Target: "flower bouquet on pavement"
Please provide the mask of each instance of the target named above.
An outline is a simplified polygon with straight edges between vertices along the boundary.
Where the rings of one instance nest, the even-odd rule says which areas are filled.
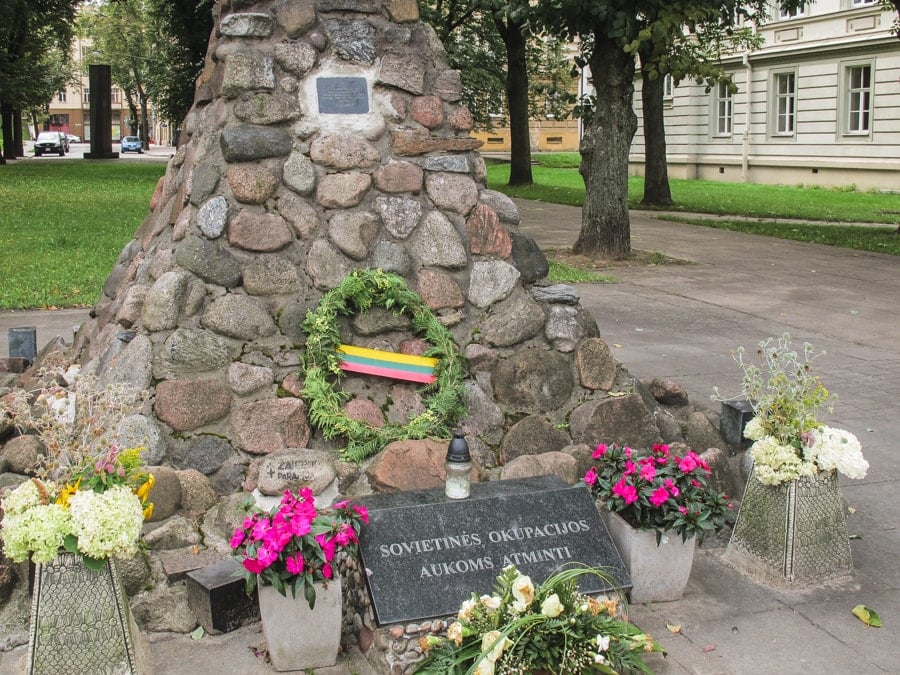
[[[824,425],[818,417],[823,410],[830,412],[835,398],[812,372],[811,362],[825,352],[816,353],[810,343],[804,343],[800,353],[792,349],[790,336],[786,334],[777,339],[772,337],[759,343],[757,354],[760,360],[759,365],[746,360],[742,347],[735,354],[735,359],[743,371],[742,394],[749,402],[756,415],[744,427],[744,436],[753,442],[750,449],[757,478],[765,485],[777,485],[805,477],[811,477],[820,472],[837,471],[850,478],[864,479],[869,466],[862,453],[860,442],[852,433]]]
[[[355,556],[358,546],[358,536],[361,524],[369,522],[366,507],[345,501],[334,504],[330,509],[320,510],[316,507],[311,489],[306,487],[295,494],[287,490],[278,504],[268,512],[258,508],[250,497],[242,506],[247,514],[241,526],[236,529],[230,541],[235,557],[242,564],[248,594],[259,583],[272,585],[281,595],[286,595],[289,588],[293,598],[300,594],[308,601],[311,610],[315,605],[315,582],[327,582],[336,575],[335,556],[342,552]]]
[[[581,567],[563,568],[537,587],[514,566],[508,566],[498,575],[492,595],[474,595],[462,604],[456,620],[448,627],[446,638],[428,637],[419,641],[427,657],[418,664],[416,672],[440,675],[528,673],[544,671],[561,674],[588,673],[651,672],[643,661],[645,653],[664,651],[649,636],[622,617],[620,603],[614,599],[595,598],[579,594],[577,587],[578,577],[588,574],[604,577],[601,570]]]

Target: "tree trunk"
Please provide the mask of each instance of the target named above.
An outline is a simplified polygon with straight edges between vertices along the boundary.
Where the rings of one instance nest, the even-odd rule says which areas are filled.
[[[0,111],[0,115],[2,115],[3,151],[2,153],[4,160],[16,160],[14,132],[13,128],[14,120],[13,110],[5,105]]]
[[[622,259],[630,254],[630,225],[628,209],[628,157],[631,143],[637,127],[637,119],[632,107],[633,81],[635,66],[633,56],[624,52],[617,43],[597,34],[589,61],[596,97],[595,107],[579,149],[582,155],[580,170],[586,189],[580,234],[573,248],[573,252],[593,256],[598,255],[612,259]]]
[[[141,116],[140,125],[140,132],[143,150],[149,150],[149,128],[148,105],[148,101],[147,96],[142,93],[140,95]]]
[[[529,102],[528,79],[526,56],[526,38],[522,24],[509,23],[500,33],[506,46],[507,60],[506,94],[509,109],[511,154],[509,185],[531,185],[533,181],[531,159],[528,106]]]
[[[667,167],[663,99],[664,78],[660,76],[654,79],[650,78],[646,69],[642,69],[642,101],[645,161],[644,195],[641,204],[653,206],[669,206],[673,203],[668,178]]]
[[[24,146],[24,142],[22,130],[22,110],[13,110],[13,133],[16,157],[25,157]]]

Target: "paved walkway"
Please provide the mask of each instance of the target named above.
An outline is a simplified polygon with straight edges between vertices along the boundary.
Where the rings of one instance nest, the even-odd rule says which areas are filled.
[[[856,572],[851,583],[802,591],[773,589],[756,583],[723,564],[721,547],[699,549],[685,596],[681,601],[632,607],[632,619],[662,642],[670,656],[651,662],[656,673],[742,674],[759,673],[900,673],[900,642],[895,638],[900,621],[900,501],[896,498],[900,473],[898,400],[900,396],[900,316],[897,305],[900,282],[900,258],[666,222],[648,213],[632,212],[632,248],[662,251],[689,264],[615,269],[620,284],[578,285],[583,304],[596,317],[602,335],[622,363],[638,378],[665,377],[683,384],[696,404],[714,406],[709,397],[715,384],[731,394],[739,390],[740,372],[728,353],[740,344],[752,350],[760,339],[788,331],[798,343],[807,340],[828,353],[815,364],[826,385],[840,396],[831,423],[856,433],[872,466],[866,481],[844,481],[844,495],[852,511],[847,515]],[[253,628],[192,642],[187,636],[147,635],[160,674],[251,673],[271,671],[252,655],[251,647],[260,641]],[[522,226],[544,247],[571,247],[580,227],[580,209],[521,201]],[[85,310],[57,312],[0,313],[0,354],[6,355],[7,329],[14,326],[37,325],[40,346],[57,333],[71,340],[71,330],[85,315]],[[860,602],[878,611],[885,628],[867,628],[850,613]],[[18,673],[24,648],[0,656],[0,673]],[[358,661],[329,670],[337,675],[368,671]],[[669,632],[667,624],[682,626],[680,634]]]

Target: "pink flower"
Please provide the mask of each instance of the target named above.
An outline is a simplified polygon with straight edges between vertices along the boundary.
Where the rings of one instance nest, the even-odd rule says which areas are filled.
[[[678,510],[682,515],[686,515],[687,513],[687,508],[683,506],[680,506],[679,505]]]
[[[243,559],[242,566],[250,572],[254,574],[260,574],[267,566],[264,565],[257,560],[253,558],[248,558]]]
[[[678,497],[680,493],[679,489],[671,478],[667,478],[664,482],[665,487],[667,488],[673,497]]]
[[[368,511],[366,507],[362,505],[354,505],[353,508],[355,512],[359,515],[363,523],[368,524],[369,522],[369,515]]]
[[[637,472],[637,465],[633,462],[628,459],[625,463],[625,469],[623,472],[623,477],[631,475]]]
[[[344,500],[340,502],[338,502],[333,504],[333,508],[336,510],[342,510],[346,509],[349,504],[349,500]]]
[[[333,578],[333,571],[332,567],[330,563],[326,563],[321,567],[322,574],[325,579],[329,579]]]
[[[665,456],[668,456],[670,450],[670,446],[666,444],[654,444],[652,447],[653,452],[657,454],[661,454]]]
[[[655,466],[651,463],[647,464],[643,464],[641,468],[640,475],[643,480],[650,482],[655,478],[656,472]]]
[[[665,487],[661,486],[654,491],[649,499],[650,503],[654,506],[658,507],[665,503],[669,497],[669,492]]]
[[[587,485],[592,486],[596,483],[598,477],[597,472],[595,467],[591,467],[586,473],[583,480]]]
[[[301,553],[299,552],[293,554],[286,559],[286,569],[290,574],[299,575],[303,573],[305,562]]]
[[[321,534],[314,537],[322,549],[327,562],[329,562],[333,559],[335,554],[336,542],[334,538],[328,538],[325,534]]]
[[[350,543],[356,541],[356,535],[354,530],[351,525],[347,523],[343,523],[339,528],[337,533],[335,534],[334,539],[339,546],[346,546]]]
[[[691,481],[691,485],[696,488],[700,488],[702,487],[701,483],[697,480],[692,478]]]
[[[253,525],[251,532],[251,538],[255,541],[263,539],[271,526],[271,521],[267,518],[259,518]]]
[[[245,532],[239,528],[234,531],[229,543],[232,549],[235,549],[243,543],[245,536]]]
[[[698,467],[699,465],[696,459],[697,456],[693,453],[689,452],[685,457],[678,461],[678,466],[680,470],[686,472],[684,473],[689,473]]]
[[[613,486],[612,493],[621,497],[622,497],[626,504],[630,504],[637,500],[638,496],[636,488],[632,485],[626,484],[624,478],[623,478]]]
[[[608,446],[605,444],[601,443],[597,445],[597,446],[592,455],[595,459],[603,456],[607,452]]]
[[[625,456],[629,458],[631,457],[633,452],[632,449],[628,446],[626,446],[623,452]]]

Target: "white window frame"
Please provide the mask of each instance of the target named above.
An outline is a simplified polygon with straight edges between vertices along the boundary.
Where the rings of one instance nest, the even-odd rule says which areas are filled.
[[[791,10],[785,10],[781,4],[779,4],[778,16],[780,20],[787,20],[806,16],[807,5],[805,3],[798,8]]]
[[[712,135],[716,138],[727,138],[731,137],[733,133],[734,109],[734,97],[729,88],[727,82],[718,82],[713,89],[712,106]]]
[[[841,135],[848,138],[866,138],[871,137],[873,121],[874,104],[874,62],[846,62],[842,66],[841,108],[842,112]],[[856,78],[857,73],[861,76]]]
[[[669,73],[664,75],[663,86],[663,101],[671,101],[674,97],[674,93],[675,85],[673,76]]]
[[[58,102],[63,103],[65,103],[67,98],[67,93],[65,89],[62,89],[57,92],[57,98]]]
[[[850,0],[850,4],[851,8],[853,8],[871,5],[877,4],[878,0]]]
[[[770,99],[772,103],[771,116],[771,135],[778,137],[795,137],[797,127],[797,74],[795,70],[787,70],[783,71],[777,71],[772,74]],[[790,87],[782,90],[781,84],[789,81]]]

